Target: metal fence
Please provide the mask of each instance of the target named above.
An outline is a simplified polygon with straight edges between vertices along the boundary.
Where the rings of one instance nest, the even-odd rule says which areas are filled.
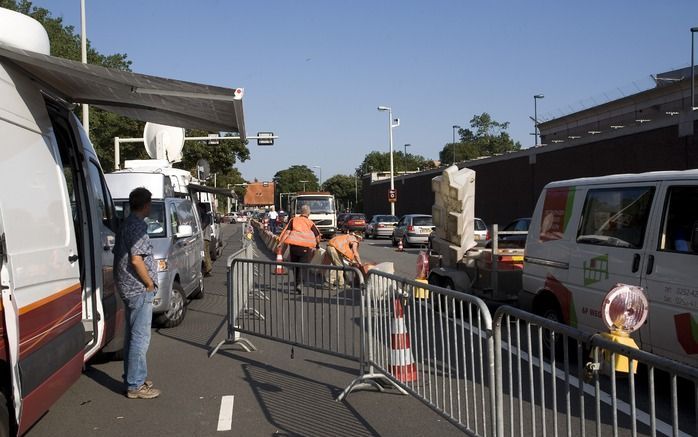
[[[600,334],[590,334],[508,306],[498,308],[493,317],[485,303],[476,297],[373,270],[365,277],[355,268],[254,260],[255,246],[249,240],[241,250],[228,259],[227,337],[210,352],[211,356],[224,344],[237,344],[249,351],[256,349],[249,336],[265,338],[358,361],[358,377],[337,397],[340,401],[356,389],[371,388],[381,392],[390,387],[417,398],[471,436],[624,435],[698,435],[698,369],[608,340]],[[623,365],[632,371],[623,373]]]
[[[494,337],[498,436],[559,435],[604,436],[632,435],[697,435],[698,369],[614,342],[599,334],[590,334],[511,307],[500,307],[494,315]]]
[[[362,358],[363,332],[361,328],[361,300],[363,284],[363,275],[356,268],[244,259],[232,259],[228,273],[228,337],[209,354],[213,355],[224,344],[238,344],[247,350],[256,349],[251,340],[243,335],[248,335],[280,341],[291,345],[327,353],[361,362]]]
[[[366,282],[364,317],[366,329],[366,371],[345,390],[340,399],[355,389],[373,385],[382,390],[381,380],[388,381],[402,392],[411,394],[442,415],[468,434],[486,436],[495,434],[495,419],[494,412],[495,392],[491,389],[494,379],[492,324],[490,312],[482,301],[472,296],[374,270],[369,272]]]

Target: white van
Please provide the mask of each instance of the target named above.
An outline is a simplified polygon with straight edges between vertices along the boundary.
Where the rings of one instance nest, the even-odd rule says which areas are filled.
[[[27,16],[0,7],[0,282],[2,293],[0,344],[0,435],[26,432],[79,377],[85,362],[100,351],[117,352],[122,348],[123,304],[116,294],[112,275],[114,235],[117,224],[114,206],[97,157],[89,140],[73,111],[75,103],[85,103],[140,120],[216,132],[238,132],[245,139],[241,89],[227,89],[108,69],[49,56],[50,48],[49,38],[41,24]]]
[[[202,270],[202,264],[204,245],[203,233],[196,208],[191,200],[176,196],[169,177],[159,173],[134,172],[130,170],[121,170],[104,176],[113,197],[117,216],[123,220],[130,214],[128,198],[132,190],[139,187],[146,187],[152,193],[152,205],[150,215],[145,220],[148,225],[147,231],[153,246],[153,253],[158,269],[158,288],[153,303],[153,312],[157,325],[168,328],[178,326],[184,320],[186,313],[187,297],[202,298],[204,294],[204,284]]]
[[[698,170],[688,170],[590,178],[550,183],[545,187],[537,203],[526,244],[521,305],[537,313],[585,330],[606,331],[601,318],[601,308],[604,297],[618,282],[643,287],[649,302],[649,315],[646,324],[632,335],[642,349],[693,365],[698,365]]]

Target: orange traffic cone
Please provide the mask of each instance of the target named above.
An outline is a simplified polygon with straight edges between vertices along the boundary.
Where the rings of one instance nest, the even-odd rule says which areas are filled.
[[[410,336],[404,321],[404,313],[402,304],[399,299],[394,299],[394,318],[391,325],[391,373],[402,383],[413,382],[417,380],[417,368],[412,356]]]
[[[401,252],[405,251],[404,250],[402,239],[401,239],[399,240],[398,241],[398,246],[396,250],[396,251]]]
[[[283,265],[279,264],[276,264],[276,266],[273,272],[273,274],[278,275],[284,275],[287,273],[286,270]],[[277,249],[276,257],[276,261],[277,263],[281,263],[283,262],[283,258],[281,250],[281,249],[280,245]]]

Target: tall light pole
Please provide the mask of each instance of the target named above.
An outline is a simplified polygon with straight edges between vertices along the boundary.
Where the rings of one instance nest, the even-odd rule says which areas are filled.
[[[534,98],[534,128],[535,142],[534,146],[538,146],[539,142],[538,141],[539,133],[538,129],[537,108],[537,100],[539,99],[543,99],[545,95],[539,94],[533,96]]]
[[[87,49],[86,26],[86,19],[85,4],[85,0],[81,0],[81,62],[86,65],[87,61]],[[90,134],[89,119],[89,107],[86,103],[82,105],[83,119],[83,126],[86,133],[89,139]]]
[[[321,166],[312,166],[312,168],[316,168],[318,169],[319,183],[320,188],[318,189],[321,189],[322,181],[322,171]]]
[[[398,127],[399,125],[399,120],[395,118],[395,124],[392,115],[392,108],[385,106],[378,106],[377,111],[388,111],[388,117],[389,144],[390,152],[390,189],[394,191],[394,170],[393,147],[393,128]],[[391,209],[391,215],[395,215],[395,202],[389,202]]]
[[[458,125],[453,125],[452,128],[453,140],[452,138],[453,158],[453,164],[457,163],[456,162],[456,131],[462,128]]]
[[[408,143],[409,144],[404,144],[404,173],[406,174],[408,170],[408,167],[407,162],[408,164],[407,155],[407,148],[412,146],[412,145]]]
[[[300,180],[299,183],[300,181],[303,185],[303,192],[307,191],[306,190],[306,185],[304,185],[310,181],[304,180]]]
[[[690,29],[691,33],[691,108],[694,112],[697,108],[696,109],[695,98],[695,74],[694,51],[694,36],[697,31],[698,33],[698,27],[693,27]]]

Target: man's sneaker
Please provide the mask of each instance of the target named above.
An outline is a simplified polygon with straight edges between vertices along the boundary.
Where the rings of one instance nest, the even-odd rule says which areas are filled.
[[[158,397],[160,394],[160,390],[146,384],[143,384],[141,387],[135,390],[127,390],[127,397],[130,399],[152,399]]]

